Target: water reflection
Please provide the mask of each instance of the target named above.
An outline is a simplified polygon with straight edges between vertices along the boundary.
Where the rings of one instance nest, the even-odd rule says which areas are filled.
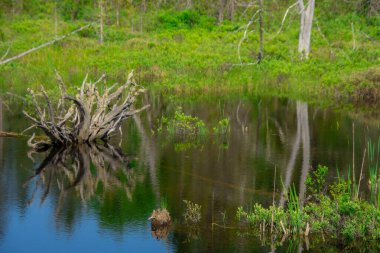
[[[309,128],[308,111],[308,107],[306,103],[296,102],[297,120],[297,125],[295,137],[293,139],[291,147],[291,154],[285,170],[285,177],[283,191],[279,202],[280,206],[284,206],[286,195],[289,189],[292,178],[295,168],[295,163],[298,153],[301,143],[302,145],[302,161],[301,176],[299,182],[299,193],[300,205],[302,209],[304,201],[306,191],[306,187],[305,183],[310,167],[310,137]],[[279,135],[284,139],[283,134]],[[279,130],[280,134],[283,131]]]
[[[142,180],[135,176],[129,165],[129,159],[120,149],[106,143],[107,144],[85,144],[66,147],[58,147],[51,149],[49,153],[36,169],[34,175],[24,184],[34,184],[34,189],[29,200],[29,205],[34,200],[35,194],[39,189],[43,193],[40,199],[42,204],[49,194],[52,183],[56,183],[59,193],[59,200],[55,211],[59,214],[66,196],[69,191],[74,190],[85,204],[97,193],[100,186],[103,193],[110,187],[115,187],[122,188],[129,200],[132,200],[132,194],[137,181]]]
[[[5,210],[1,210],[4,208],[6,200],[6,192],[2,192],[4,193],[0,194],[0,224],[4,224],[5,222],[4,213],[5,215]],[[3,113],[3,100],[1,96],[0,97],[0,132],[4,130],[3,125],[3,118],[4,120]],[[3,148],[3,138],[0,137],[0,170],[3,166],[3,157],[4,153]],[[0,241],[4,234],[3,227],[5,226],[0,226]],[[3,182],[7,179],[3,177],[0,177],[0,183],[1,185],[5,185],[5,182]],[[2,190],[6,191],[8,189],[1,189],[0,187],[0,190]]]
[[[27,224],[35,222],[30,228],[45,233],[52,242],[51,250],[56,249],[56,244],[65,244],[61,249],[79,251],[77,242],[91,231],[94,247],[122,245],[127,241],[138,248],[124,247],[136,251],[142,251],[139,247],[145,246],[157,251],[240,252],[285,250],[297,251],[308,248],[306,241],[274,243],[268,237],[265,243],[257,238],[243,235],[246,231],[210,227],[213,222],[234,227],[236,207],[242,205],[249,208],[255,201],[267,206],[273,201],[273,182],[276,178],[277,189],[274,200],[284,205],[281,180],[287,188],[295,184],[302,200],[305,193],[304,181],[309,171],[319,164],[330,166],[329,180],[333,180],[337,170],[344,176],[350,163],[346,157],[352,157],[352,120],[347,114],[318,108],[303,103],[277,98],[268,99],[254,96],[229,98],[217,97],[200,101],[172,101],[160,95],[146,94],[145,98],[151,105],[151,109],[134,117],[124,125],[121,147],[110,145],[84,145],[63,149],[53,149],[41,154],[31,154],[34,162],[27,157],[26,139],[0,139],[0,246],[0,250],[16,244],[17,240],[30,241],[30,233],[24,236],[16,231],[22,231]],[[196,116],[203,120],[211,132],[220,119],[229,117],[232,130],[226,141],[228,145],[221,147],[213,134],[209,134],[202,142],[202,149],[195,145],[177,149],[178,140],[157,134],[157,120],[164,116],[173,115],[178,106],[182,107],[185,114]],[[156,239],[167,235],[165,230],[152,235],[147,218],[164,197],[167,201],[167,205],[175,223],[166,240],[158,243]],[[355,156],[360,157],[368,138],[378,138],[379,126],[355,121]],[[192,229],[182,226],[184,207],[181,203],[185,199],[202,205],[202,220],[198,227]],[[6,131],[19,131],[27,126],[22,117],[4,115],[0,121]],[[53,228],[48,224],[51,217],[55,218]],[[115,136],[115,143],[120,143],[120,136]],[[57,233],[62,235],[49,237]]]

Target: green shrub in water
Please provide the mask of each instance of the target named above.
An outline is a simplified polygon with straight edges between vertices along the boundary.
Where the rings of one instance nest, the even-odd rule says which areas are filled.
[[[203,136],[207,134],[207,129],[204,122],[200,119],[198,117],[194,117],[190,115],[186,115],[186,114],[182,112],[182,108],[179,107],[174,114],[174,118],[170,119],[163,116],[159,124],[157,131],[161,132],[165,129],[170,135],[174,136],[194,138]]]
[[[246,222],[255,228],[260,227],[260,230],[271,231],[275,234],[282,233],[297,235],[309,232],[313,234],[323,234],[325,238],[335,239],[354,240],[359,239],[364,241],[380,239],[380,211],[374,203],[358,198],[351,194],[350,183],[340,178],[339,180],[328,187],[325,184],[325,177],[327,173],[327,167],[322,166],[318,166],[318,168],[309,178],[307,183],[308,191],[312,194],[313,198],[307,198],[302,208],[294,186],[292,186],[289,192],[287,210],[280,207],[272,206],[265,208],[256,203],[251,211],[246,211],[241,207],[238,208],[236,213],[238,220]],[[329,188],[330,195],[327,194],[327,188]],[[275,228],[271,230],[271,225]]]

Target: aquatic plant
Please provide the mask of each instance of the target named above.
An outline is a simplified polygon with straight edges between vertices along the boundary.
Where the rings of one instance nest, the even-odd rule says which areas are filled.
[[[299,200],[296,189],[294,183],[290,188],[288,200],[288,204],[289,224],[292,229],[292,232],[297,234],[301,233],[301,227],[304,220],[303,221],[303,216],[304,214],[301,209]]]
[[[167,133],[172,136],[176,136],[181,138],[192,139],[199,137],[205,136],[207,132],[207,129],[204,122],[200,119],[198,117],[194,117],[190,115],[187,115],[183,112],[181,107],[178,107],[174,113],[174,117],[169,118],[162,116],[159,122],[159,126],[156,130],[160,133],[166,130]]]
[[[371,201],[374,205],[376,202],[376,204],[379,209],[380,197],[380,185],[379,172],[380,150],[380,135],[377,142],[377,146],[376,148],[376,144],[372,143],[371,139],[368,140],[368,159],[369,163],[368,167],[369,171],[369,185],[371,197]]]
[[[213,127],[213,131],[216,136],[228,136],[230,133],[230,119],[228,118],[224,118],[219,121],[215,127]]]
[[[326,182],[325,178],[327,174],[328,170],[329,169],[325,166],[318,165],[316,170],[311,173],[311,175],[308,175],[307,179],[306,179],[305,183],[308,188],[309,191],[313,194],[318,194],[323,193],[326,189]]]
[[[183,215],[184,219],[185,219],[185,223],[192,224],[198,224],[201,219],[201,205],[194,203],[188,200],[183,200],[183,201],[185,204],[185,211]]]

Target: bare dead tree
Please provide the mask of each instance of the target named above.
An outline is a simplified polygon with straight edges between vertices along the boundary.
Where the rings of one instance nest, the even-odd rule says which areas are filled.
[[[118,87],[114,85],[100,92],[96,86],[105,79],[105,75],[103,75],[95,82],[88,82],[86,76],[78,92],[74,97],[67,94],[67,89],[61,77],[57,73],[58,82],[61,93],[61,95],[56,106],[53,106],[52,101],[42,86],[39,94],[30,89],[29,90],[35,110],[34,114],[24,111],[24,115],[32,121],[33,125],[27,129],[36,128],[42,129],[49,138],[50,142],[42,141],[33,143],[34,134],[27,144],[32,147],[37,149],[52,145],[55,146],[65,146],[77,143],[91,143],[98,139],[105,141],[120,127],[122,122],[126,119],[141,111],[146,109],[150,105],[146,105],[139,109],[133,109],[134,103],[139,94],[145,91],[143,88],[137,85],[133,77],[133,72],[131,72],[125,84]],[[70,105],[65,105],[65,100],[72,101]]]
[[[288,14],[290,10],[296,6],[298,6],[300,15],[300,22],[299,43],[298,50],[301,55],[301,59],[307,59],[310,52],[311,44],[311,33],[313,21],[314,12],[315,0],[309,0],[305,5],[303,0],[298,0],[288,7],[284,15],[282,20],[281,25],[278,31],[270,40],[272,40],[280,34],[282,30]]]
[[[299,45],[298,50],[301,55],[301,58],[306,59],[307,59],[310,52],[311,38],[311,33],[313,21],[314,12],[315,0],[309,0],[306,6],[304,3],[304,0],[298,0],[298,4],[300,12],[300,26],[299,41]]]

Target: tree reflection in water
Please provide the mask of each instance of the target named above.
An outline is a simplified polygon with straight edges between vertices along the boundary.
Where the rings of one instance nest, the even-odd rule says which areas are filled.
[[[29,178],[25,184],[26,185],[34,184],[31,197],[28,202],[32,203],[35,198],[36,192],[41,191],[42,195],[40,199],[42,204],[51,191],[52,184],[57,184],[59,194],[56,212],[58,214],[63,206],[67,193],[73,191],[79,195],[84,204],[100,192],[105,193],[107,189],[112,187],[122,189],[129,201],[132,199],[132,194],[138,180],[140,183],[144,179],[137,175],[130,166],[129,159],[120,149],[108,144],[83,144],[67,147],[58,147],[51,149],[49,153],[36,169],[34,175]],[[98,190],[101,186],[101,191]]]

